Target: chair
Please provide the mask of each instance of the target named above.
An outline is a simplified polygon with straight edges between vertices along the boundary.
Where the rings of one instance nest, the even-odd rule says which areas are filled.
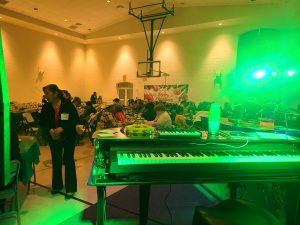
[[[32,136],[35,136],[37,139],[39,143],[40,144],[41,144],[39,138],[38,131],[39,133],[39,128],[37,127],[35,127],[35,121],[31,114],[32,113],[23,113],[23,122],[25,130],[25,134],[28,135],[28,134]]]
[[[210,208],[202,207],[196,207],[195,211],[192,225],[282,225],[271,213],[264,209],[246,201],[238,200],[230,199],[232,200],[226,200],[221,202],[215,206]]]
[[[94,114],[91,119],[89,125],[89,132],[88,134],[91,141],[92,141],[92,136],[95,131],[96,131],[97,127],[97,123],[98,123],[101,112],[98,112]]]
[[[20,162],[16,160],[12,160],[14,161],[11,161],[11,170],[10,175],[11,173],[11,179],[10,183],[6,186],[0,188],[0,200],[4,200],[10,198],[14,199],[11,203],[11,210],[12,208],[13,202],[15,206],[15,210],[12,210],[8,212],[2,212],[2,214],[0,214],[0,219],[1,219],[12,216],[12,215],[16,214],[17,218],[17,225],[21,225],[20,211],[19,194],[19,186],[18,182],[19,180]]]
[[[93,128],[93,124],[95,120],[96,118],[97,120],[98,114],[99,113],[93,114],[95,113],[91,113],[88,118],[85,124],[83,125],[76,125],[76,130],[78,137],[78,141],[83,138],[87,133],[89,138],[91,137],[92,130]]]

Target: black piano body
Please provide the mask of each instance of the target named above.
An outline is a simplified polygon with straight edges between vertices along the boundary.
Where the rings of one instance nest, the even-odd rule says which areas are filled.
[[[119,128],[113,128],[109,135],[97,132],[93,135],[95,147],[95,157],[88,184],[92,186],[97,186],[98,194],[98,201],[105,202],[103,194],[106,186],[118,185],[138,185],[145,186],[153,184],[216,183],[229,183],[234,184],[240,182],[285,182],[290,184],[293,194],[290,198],[294,201],[297,198],[300,191],[294,189],[299,185],[300,177],[300,152],[298,146],[300,142],[296,138],[292,140],[265,140],[252,138],[253,136],[230,139],[224,137],[208,139],[203,132],[202,138],[158,138],[154,136],[150,137],[128,137],[121,132]],[[287,213],[287,225],[295,225],[296,209],[295,202],[290,204]],[[106,207],[98,209],[98,224],[104,224],[103,217],[106,213],[101,213]],[[147,206],[149,199],[145,198],[145,204],[141,203],[141,207]],[[141,219],[139,224],[147,224]],[[146,191],[140,190],[147,194],[147,187]]]

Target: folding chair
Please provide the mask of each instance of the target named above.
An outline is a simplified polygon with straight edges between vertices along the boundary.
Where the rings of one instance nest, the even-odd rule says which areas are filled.
[[[39,143],[40,145],[41,143],[40,144],[39,134],[39,128],[34,125],[36,125],[35,122],[34,118],[32,117],[31,113],[23,113],[23,122],[25,130],[25,135],[35,136],[37,139]]]
[[[77,144],[79,143],[79,139],[80,141],[88,132],[89,134],[90,124],[91,123],[93,116],[96,114],[92,113],[91,113],[88,118],[84,125],[76,125],[77,139]]]
[[[19,192],[19,186],[18,182],[19,180],[20,162],[16,160],[12,160],[14,161],[11,161],[11,179],[10,183],[6,186],[2,187],[0,187],[0,200],[4,199],[4,203],[5,205],[5,200],[9,198],[12,198],[11,205],[11,211],[7,212],[2,212],[0,215],[0,219],[1,219],[15,215],[17,216],[17,225],[21,225],[20,211]],[[15,209],[13,211],[12,207],[13,203],[15,205]]]
[[[102,112],[98,112],[94,114],[91,118],[88,125],[88,136],[90,140],[92,143],[93,145],[92,136],[95,131],[96,131],[98,120],[99,122],[99,117],[101,113]]]

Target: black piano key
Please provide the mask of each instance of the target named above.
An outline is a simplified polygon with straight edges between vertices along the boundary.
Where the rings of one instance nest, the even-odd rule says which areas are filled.
[[[239,156],[239,153],[233,151],[229,153],[228,151],[228,154],[230,156]]]
[[[202,153],[206,155],[204,156],[212,156],[213,154],[207,151]]]

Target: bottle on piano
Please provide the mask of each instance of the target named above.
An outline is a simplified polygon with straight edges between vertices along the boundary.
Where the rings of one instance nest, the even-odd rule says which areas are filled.
[[[220,105],[217,103],[212,103],[210,108],[208,120],[208,133],[210,136],[214,136],[218,134],[220,128],[221,110]]]

